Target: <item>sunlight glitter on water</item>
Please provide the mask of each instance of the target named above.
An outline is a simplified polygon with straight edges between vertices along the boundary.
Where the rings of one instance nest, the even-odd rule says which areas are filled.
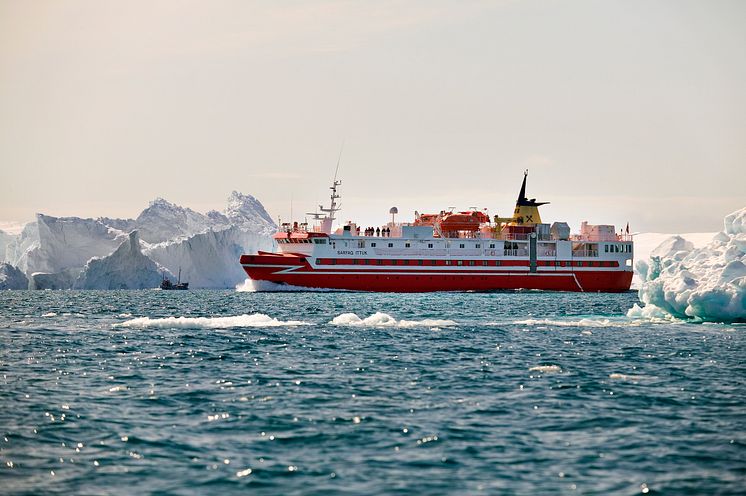
[[[742,363],[746,339],[738,326],[651,322],[624,316],[636,295],[551,294],[536,292],[484,294],[387,295],[347,293],[115,292],[42,292],[3,295],[0,317],[0,423],[3,427],[0,480],[4,493],[51,492],[132,494],[141,492],[286,494],[308,492],[498,494],[554,494],[568,492],[610,494],[640,493],[643,482],[651,493],[696,493],[702,479],[713,493],[738,493],[744,450],[743,398],[746,394]]]

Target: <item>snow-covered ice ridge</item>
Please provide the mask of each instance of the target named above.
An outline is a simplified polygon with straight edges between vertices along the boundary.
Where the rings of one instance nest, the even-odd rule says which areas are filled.
[[[639,290],[640,299],[644,306],[635,305],[628,313],[628,317],[674,317],[716,322],[746,322],[746,207],[726,216],[724,220],[724,230],[714,235],[709,243],[697,249],[693,243],[679,236],[669,238],[652,251],[649,260],[639,260],[635,267],[643,282]]]
[[[238,261],[241,254],[273,249],[272,234],[278,229],[261,203],[254,196],[234,192],[229,196],[226,209],[204,214],[159,198],[151,202],[136,219],[57,217],[40,214],[17,235],[0,232],[0,263],[4,262],[1,288],[28,289],[138,289],[157,287],[163,274],[172,277],[181,269],[182,277],[193,288],[232,288],[246,279]],[[28,280],[25,288],[21,277],[18,271]]]

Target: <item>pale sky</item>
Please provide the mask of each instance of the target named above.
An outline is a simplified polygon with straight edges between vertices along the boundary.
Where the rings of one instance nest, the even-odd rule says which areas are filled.
[[[403,221],[419,212],[475,206],[503,215],[511,214],[524,168],[530,168],[528,196],[552,203],[542,208],[543,221],[568,221],[576,230],[581,220],[630,226],[633,231],[688,232],[721,230],[722,216],[746,205],[746,1],[732,1],[432,1],[80,1],[0,1],[0,221],[30,221],[35,214],[134,217],[157,195],[200,211],[223,207],[231,189],[255,195],[274,217],[289,218],[291,198],[295,215],[312,209],[326,197],[341,144],[345,142],[341,165],[343,220],[354,219],[364,226],[386,222],[390,206],[398,206]]]

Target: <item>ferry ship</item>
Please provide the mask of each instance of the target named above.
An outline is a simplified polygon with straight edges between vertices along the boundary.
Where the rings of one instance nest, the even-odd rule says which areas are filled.
[[[572,234],[566,222],[543,223],[538,208],[546,203],[526,198],[526,170],[512,217],[489,216],[484,210],[442,211],[436,214],[415,213],[413,223],[395,223],[396,208],[391,208],[392,221],[380,226],[362,229],[351,221],[332,232],[333,224],[340,209],[338,188],[342,184],[335,177],[332,184],[330,206],[319,213],[309,213],[318,224],[311,226],[307,223],[283,223],[274,237],[279,253],[261,252],[240,256],[240,262],[250,279],[302,287],[384,292],[479,291],[524,289],[587,292],[621,292],[629,290],[633,274],[633,241],[628,231],[617,233],[613,225],[591,225],[583,221],[578,234]]]

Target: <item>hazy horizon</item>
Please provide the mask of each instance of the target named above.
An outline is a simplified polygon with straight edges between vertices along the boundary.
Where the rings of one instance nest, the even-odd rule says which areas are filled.
[[[215,2],[104,3],[92,1],[34,2],[0,2],[0,221],[29,222],[36,212],[57,216],[133,218],[157,196],[201,212],[223,208],[232,189],[256,196],[274,219],[289,217],[291,200],[296,216],[328,201],[328,189],[342,142],[342,220],[352,219],[364,226],[386,223],[390,206],[398,206],[403,221],[420,212],[476,206],[505,216],[512,211],[524,169],[530,169],[528,196],[552,203],[541,208],[544,221],[568,221],[575,230],[582,220],[651,232],[708,232],[721,230],[723,216],[746,205],[746,158],[746,4],[742,2],[637,1],[363,2]]]

